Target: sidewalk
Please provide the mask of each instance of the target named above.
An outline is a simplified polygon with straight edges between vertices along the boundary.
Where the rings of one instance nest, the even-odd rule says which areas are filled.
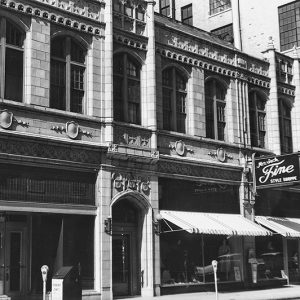
[[[288,299],[300,299],[300,285],[291,285],[278,288],[267,289],[251,290],[242,291],[234,292],[219,292],[218,296],[218,300],[255,300]],[[146,298],[145,297],[123,298],[121,300],[147,300],[151,299],[156,300],[216,300],[216,296],[214,292],[200,292],[198,293],[180,294]]]

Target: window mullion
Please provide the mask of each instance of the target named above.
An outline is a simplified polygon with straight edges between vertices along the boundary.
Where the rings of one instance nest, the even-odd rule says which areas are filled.
[[[172,122],[171,120],[172,127],[171,129],[175,131],[177,131],[177,97],[176,80],[176,72],[175,68],[172,68],[172,98],[171,102],[172,114]]]
[[[128,117],[128,83],[127,66],[127,62],[128,58],[126,53],[123,57],[123,79],[124,77],[123,84],[123,95],[124,93],[123,102],[123,108],[124,106],[123,117],[125,122],[128,122],[129,118]]]
[[[0,44],[1,42],[0,49],[0,98],[3,99],[4,99],[4,95],[5,79],[5,38],[6,26],[6,22],[5,18],[1,18],[0,21]]]
[[[213,80],[213,107],[214,129],[214,138],[217,139],[218,139],[218,124],[217,107],[217,103],[216,86],[216,82],[217,81]]]
[[[66,84],[66,110],[69,111],[71,110],[71,69],[71,41],[70,37],[67,37],[66,40],[66,72],[65,76],[66,76],[65,80]]]
[[[256,119],[255,122],[256,126],[255,130],[256,134],[255,140],[256,145],[260,146],[259,145],[260,141],[259,142],[260,133],[259,135],[260,130],[259,121],[259,114],[257,104],[257,96],[256,92],[254,92],[254,96],[253,100],[254,100],[255,118]]]

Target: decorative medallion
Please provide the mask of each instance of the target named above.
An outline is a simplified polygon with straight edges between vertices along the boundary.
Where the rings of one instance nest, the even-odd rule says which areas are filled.
[[[180,141],[176,141],[173,145],[171,144],[169,145],[169,149],[170,148],[176,152],[179,156],[183,156],[186,152],[187,151],[191,152],[192,154],[193,152],[193,150],[189,148],[188,148],[182,140],[178,140]]]
[[[226,153],[226,150],[221,147],[222,148],[218,148],[215,152],[209,152],[208,155],[210,155],[212,157],[216,157],[218,161],[222,162],[226,162],[227,159],[233,159],[233,156],[230,155]]]
[[[74,122],[75,121],[71,121],[66,123],[66,134],[72,139],[76,139],[78,137],[79,131],[79,127],[78,123]]]
[[[5,129],[9,129],[11,126],[13,122],[13,113],[8,111],[8,110],[4,109],[6,110],[1,111],[0,116],[0,126]]]

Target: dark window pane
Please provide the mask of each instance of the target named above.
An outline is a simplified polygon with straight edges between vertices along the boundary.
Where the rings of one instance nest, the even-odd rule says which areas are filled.
[[[83,108],[84,88],[84,74],[85,68],[77,66],[72,66],[71,69],[71,92],[70,107],[70,111],[72,112],[81,113],[83,112]]]
[[[23,45],[23,35],[21,31],[15,26],[9,22],[7,20],[6,25],[6,43],[10,45],[13,45],[18,47],[22,47]]]
[[[76,62],[84,64],[85,62],[85,57],[86,55],[85,50],[76,43],[73,40],[71,43],[71,60],[74,62]]]
[[[22,102],[23,86],[23,51],[13,50],[15,49],[6,48],[5,63],[5,98],[7,99]]]
[[[64,110],[66,109],[66,84],[65,63],[59,61],[51,60],[51,68],[50,85],[51,83],[50,90],[50,107],[59,109]]]
[[[65,59],[66,55],[66,53],[65,51],[66,47],[65,38],[61,37],[57,37],[59,38],[55,38],[51,43],[51,56],[54,57]]]

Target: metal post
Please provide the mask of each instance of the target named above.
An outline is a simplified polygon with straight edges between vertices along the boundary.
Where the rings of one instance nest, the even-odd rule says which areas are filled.
[[[214,274],[215,288],[216,300],[218,300],[218,294],[217,279],[217,266],[218,262],[215,260],[213,260],[212,263]]]
[[[49,268],[47,265],[43,265],[41,268],[42,277],[43,281],[43,300],[46,300],[46,289],[47,275]]]

